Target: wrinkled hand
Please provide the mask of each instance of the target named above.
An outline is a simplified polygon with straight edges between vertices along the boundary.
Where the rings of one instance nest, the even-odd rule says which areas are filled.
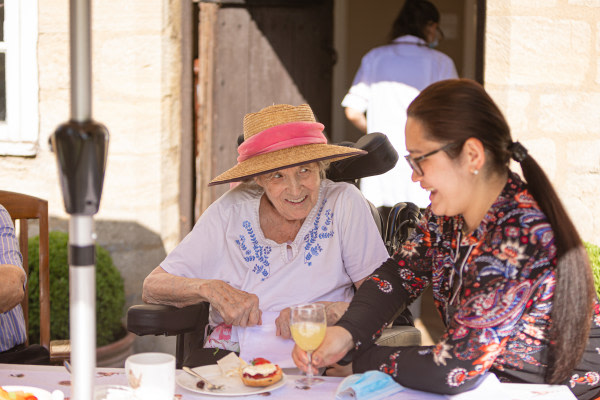
[[[281,337],[285,339],[290,339],[291,337],[290,320],[291,322],[291,308],[286,308],[281,311],[280,314],[275,321],[276,327],[276,335]]]
[[[337,326],[327,328],[325,338],[317,350],[312,354],[312,367],[313,373],[317,373],[318,368],[334,364],[345,356],[347,352],[353,348],[353,342],[351,334],[344,328]],[[308,366],[308,357],[306,353],[296,345],[292,353],[292,357],[297,367],[306,373]]]
[[[261,316],[262,312],[259,308],[259,300],[257,296],[235,288],[220,280],[211,280],[206,288],[206,292],[205,296],[213,307],[218,311],[226,324],[230,324],[234,326],[240,326],[244,327],[258,325],[262,324]]]
[[[339,320],[349,307],[349,302],[334,302],[327,304],[325,310],[326,310],[327,326],[333,326]]]

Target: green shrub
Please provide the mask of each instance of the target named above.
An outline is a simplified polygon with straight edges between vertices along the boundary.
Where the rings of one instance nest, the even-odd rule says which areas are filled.
[[[96,316],[97,346],[99,347],[115,341],[125,335],[121,321],[124,311],[125,298],[123,280],[108,251],[96,244]],[[69,339],[69,275],[68,252],[68,233],[53,231],[49,233],[49,258],[51,313],[51,340]],[[29,239],[29,339],[31,343],[39,343],[39,291],[38,287],[39,279],[38,265],[39,261],[39,236]]]
[[[599,297],[600,297],[600,247],[596,245],[590,243],[584,242],[585,247],[589,256],[594,278],[595,287]]]

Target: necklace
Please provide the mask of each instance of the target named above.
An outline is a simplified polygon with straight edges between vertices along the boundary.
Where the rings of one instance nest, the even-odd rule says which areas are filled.
[[[460,299],[460,293],[463,281],[463,275],[466,264],[473,249],[476,245],[475,243],[471,244],[466,250],[462,256],[460,268],[458,270],[458,282],[454,282],[454,278],[456,271],[456,265],[461,257],[461,244],[462,238],[461,233],[459,230],[456,245],[456,251],[454,259],[454,265],[450,274],[449,283],[450,296],[446,304],[446,324],[448,327],[452,315],[454,315]]]

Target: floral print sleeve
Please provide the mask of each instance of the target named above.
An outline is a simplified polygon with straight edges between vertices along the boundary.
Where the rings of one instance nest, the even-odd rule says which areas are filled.
[[[402,250],[375,272],[357,293],[344,317],[338,323],[351,333],[357,347],[352,364],[355,372],[377,369],[387,373],[404,386],[426,391],[447,394],[459,393],[473,388],[485,372],[492,371],[503,381],[543,383],[546,369],[548,346],[548,331],[554,291],[556,258],[553,232],[545,217],[518,177],[512,173],[505,188],[476,230],[469,236],[461,232],[463,221],[461,217],[438,217],[427,211],[417,231]],[[386,347],[373,345],[373,341],[395,307],[403,307],[430,283],[433,289],[435,303],[446,326],[445,334],[435,346],[407,347]],[[579,396],[574,384],[589,385],[579,393],[598,391],[598,379],[584,372],[576,374],[572,390]],[[599,366],[599,348],[593,356]]]
[[[386,261],[367,278],[353,299],[351,304],[352,312],[346,314],[337,324],[349,330],[353,335],[357,351],[369,347],[380,336],[382,331],[396,315],[397,311],[405,309],[428,286],[431,279],[431,268],[424,266],[425,255],[430,248],[422,243],[429,243],[430,234],[420,225],[403,246],[403,250]],[[368,316],[368,322],[362,319]],[[374,329],[364,329],[368,326]],[[425,221],[420,222],[426,225]]]

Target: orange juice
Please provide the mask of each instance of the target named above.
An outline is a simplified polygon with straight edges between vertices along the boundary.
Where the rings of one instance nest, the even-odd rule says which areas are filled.
[[[326,332],[326,324],[322,323],[310,322],[303,321],[294,323],[291,326],[292,337],[298,346],[305,351],[312,351],[316,350],[323,340]]]

